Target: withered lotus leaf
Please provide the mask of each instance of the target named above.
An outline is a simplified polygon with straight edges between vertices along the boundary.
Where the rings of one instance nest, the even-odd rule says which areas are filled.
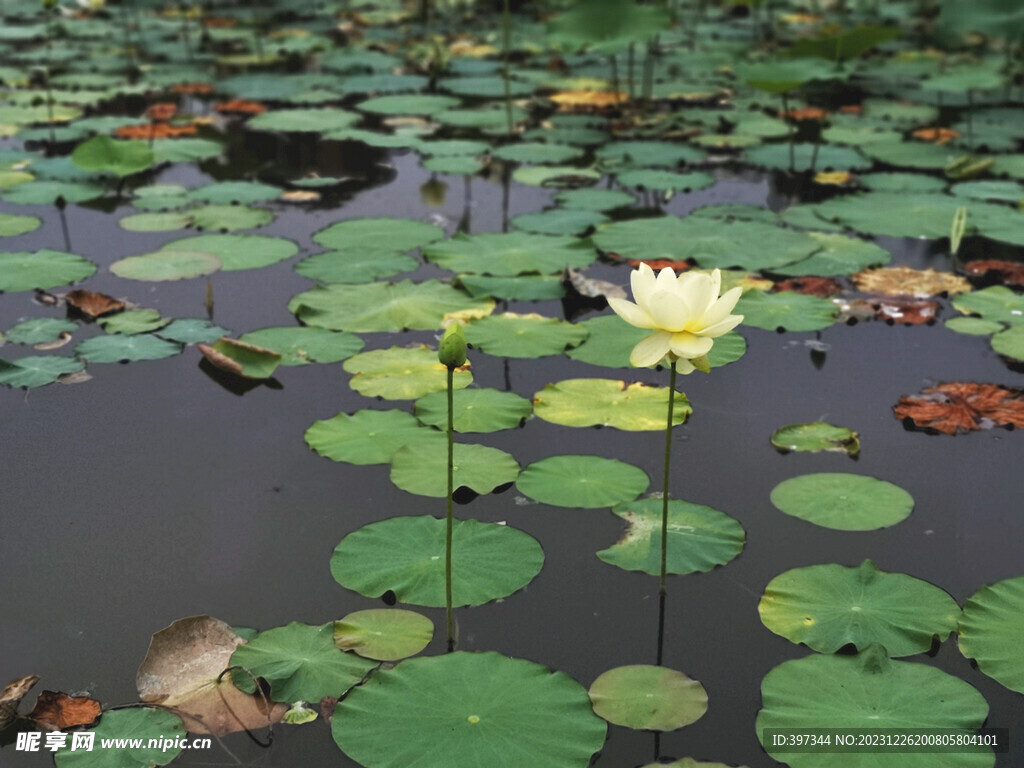
[[[891,323],[907,325],[919,325],[933,323],[936,319],[939,307],[938,301],[894,297],[880,300],[874,304],[877,318]]]
[[[966,292],[972,289],[970,284],[965,278],[949,273],[940,272],[930,269],[918,270],[903,266],[864,270],[853,275],[852,280],[858,289],[865,292],[891,296],[905,295],[923,298],[943,293],[951,295]]]
[[[968,262],[964,266],[965,273],[971,276],[984,276],[991,272],[995,273],[1004,284],[1020,286],[1024,285],[1024,263],[995,259],[982,259]]]
[[[36,675],[29,675],[10,682],[0,692],[0,730],[6,728],[17,716],[17,708],[21,700],[32,687],[39,681],[40,677]]]
[[[246,642],[224,622],[208,616],[195,616],[178,620],[153,635],[148,652],[138,671],[135,685],[143,702],[169,708],[182,719],[189,732],[221,735],[266,727],[281,720],[288,706],[274,704],[259,694],[249,695],[236,688],[230,674],[220,676],[230,665],[230,656],[237,646]]]
[[[62,731],[72,727],[89,725],[99,717],[101,710],[100,702],[87,696],[72,696],[64,693],[43,690],[40,694],[33,709],[27,717],[32,720],[42,729]]]
[[[121,311],[125,308],[125,302],[102,293],[78,289],[66,294],[65,299],[66,303],[87,317],[94,318]]]
[[[908,425],[919,429],[953,435],[979,429],[989,429],[996,426],[1024,427],[1024,391],[1002,387],[994,384],[967,382],[952,382],[925,389],[920,394],[901,397],[894,409],[894,415]]]
[[[805,276],[789,279],[776,283],[774,287],[774,291],[789,291],[826,298],[839,294],[842,290],[842,286],[834,278],[811,276]]]

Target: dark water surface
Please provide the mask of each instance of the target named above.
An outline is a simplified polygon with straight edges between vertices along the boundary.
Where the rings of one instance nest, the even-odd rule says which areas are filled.
[[[306,448],[302,433],[313,421],[364,408],[408,407],[408,403],[370,401],[351,390],[341,364],[278,369],[279,389],[259,385],[239,397],[202,370],[198,351],[161,361],[89,366],[90,382],[30,391],[0,389],[0,444],[3,448],[0,628],[0,683],[30,673],[42,675],[38,689],[91,692],[106,705],[135,701],[134,677],[153,633],[185,615],[210,614],[237,626],[271,628],[294,620],[318,624],[379,604],[335,584],[327,564],[339,539],[368,522],[397,515],[444,514],[444,501],[409,495],[389,483],[387,466],[355,467],[324,460]],[[661,738],[661,754],[763,768],[779,765],[761,750],[754,729],[761,678],[778,663],[810,653],[763,628],[755,606],[766,583],[783,570],[831,561],[853,566],[870,557],[882,570],[908,573],[944,588],[961,603],[981,586],[1023,572],[1024,528],[1020,499],[1024,435],[999,430],[952,438],[905,431],[890,409],[900,396],[944,380],[1021,384],[984,340],[935,327],[892,327],[876,322],[832,327],[819,335],[829,347],[820,370],[811,362],[810,333],[776,334],[740,326],[750,351],[736,364],[679,380],[695,411],[674,434],[672,495],[719,509],[738,519],[747,531],[747,547],[735,561],[710,573],[670,578],[664,663],[701,681],[709,693],[710,709],[701,721]],[[530,587],[499,603],[457,611],[460,650],[496,650],[563,670],[586,686],[611,666],[655,662],[658,578],[617,570],[593,555],[616,541],[623,526],[608,510],[569,510],[523,503],[514,489],[455,508],[458,516],[508,522],[538,538],[546,552],[546,566]],[[335,210],[279,208],[277,221],[259,232],[294,237],[305,252],[320,250],[308,236],[335,219],[382,215],[441,220],[449,233],[468,211],[471,232],[501,231],[503,190],[499,183],[475,178],[468,210],[462,178],[447,177],[448,199],[439,209],[422,204],[418,187],[430,177],[410,154],[391,158],[397,169]],[[818,471],[857,472],[895,482],[914,496],[913,515],[892,529],[864,534],[826,530],[780,513],[769,502],[770,489],[788,477]],[[172,317],[203,317],[206,288],[203,279],[154,285],[121,280],[102,268],[119,258],[157,248],[169,235],[124,232],[104,213],[72,206],[66,211],[73,249],[102,266],[85,287],[128,298]],[[564,428],[534,418],[518,431],[461,437],[510,451],[522,465],[559,453],[599,454],[642,466],[660,488],[662,439],[659,434]],[[293,260],[270,268],[214,275],[215,321],[238,335],[258,327],[295,324],[285,304],[311,283],[292,272]],[[273,749],[261,751],[243,735],[176,761],[187,765],[354,766],[334,745],[325,722],[299,728],[278,726]],[[471,351],[475,383],[531,395],[553,380],[592,376],[667,384],[666,372],[601,369],[562,357],[507,362]],[[992,707],[987,725],[1011,730],[1011,753],[997,758],[999,768],[1024,765],[1024,708],[1019,697],[971,667],[950,640],[933,657],[915,656],[976,686]],[[780,425],[820,419],[859,430],[863,451],[857,462],[841,454],[779,455],[768,437]],[[677,197],[668,208],[677,214],[709,201],[785,202],[768,179],[724,175],[719,185],[702,194]],[[640,766],[654,757],[653,735],[613,727],[596,766]],[[45,217],[44,227],[17,240],[16,249],[63,248],[60,223],[52,209],[1,208]],[[26,293],[0,295],[0,329],[24,317],[57,316]],[[921,242],[882,240],[902,264],[949,268]],[[508,215],[539,210],[553,193],[512,184]],[[431,339],[430,333],[365,334],[368,349]],[[18,753],[6,742],[0,750],[1,765],[46,766],[49,755]],[[508,309],[562,316],[560,303],[511,304]],[[439,631],[427,653],[443,652],[443,610],[418,609],[433,619]],[[591,273],[625,284],[626,269],[602,266]],[[96,331],[78,330],[74,344]]]

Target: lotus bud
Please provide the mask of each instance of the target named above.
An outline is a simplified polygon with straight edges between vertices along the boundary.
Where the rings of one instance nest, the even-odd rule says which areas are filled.
[[[448,369],[452,370],[465,364],[467,360],[467,344],[461,323],[453,322],[446,330],[440,342],[439,349],[439,359]]]

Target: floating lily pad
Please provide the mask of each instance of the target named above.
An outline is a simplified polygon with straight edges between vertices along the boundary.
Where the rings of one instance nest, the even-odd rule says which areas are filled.
[[[453,392],[453,430],[459,433],[488,433],[517,427],[532,412],[532,403],[514,393],[487,388],[475,389],[461,389]],[[423,424],[445,429],[448,423],[447,392],[441,391],[426,395],[415,402],[416,416]]]
[[[75,352],[77,356],[90,363],[108,363],[163,359],[181,353],[182,345],[148,334],[131,335],[114,334],[94,337],[86,340],[77,345]]]
[[[862,153],[873,159],[898,168],[910,168],[922,170],[941,170],[963,153],[955,148],[939,144],[898,140],[871,143],[861,146]]]
[[[968,335],[983,336],[990,336],[1004,329],[1003,323],[987,320],[977,317],[954,317],[945,321],[944,326],[950,330]]]
[[[428,618],[415,612],[401,609],[370,609],[351,613],[334,623],[334,642],[337,647],[345,651],[352,651],[365,658],[384,661],[394,661],[415,655],[426,648],[433,636],[434,626]]]
[[[298,246],[289,239],[259,235],[219,234],[210,234],[176,240],[164,245],[160,251],[182,251],[192,253],[201,252],[220,259],[222,271],[233,271],[260,268],[288,259],[298,253]]]
[[[423,250],[426,258],[444,268],[458,272],[481,273],[498,276],[512,276],[530,273],[552,274],[560,272],[567,267],[578,268],[590,265],[596,258],[593,248],[587,243],[572,237],[557,237],[519,232],[501,234],[457,235],[451,239],[428,246]]]
[[[34,252],[0,253],[0,291],[25,291],[37,289],[46,289],[79,281],[91,276],[96,270],[95,264],[77,255],[53,250],[41,250]]]
[[[908,729],[915,734],[931,729],[972,733],[982,726],[989,708],[981,694],[970,685],[932,666],[887,659],[884,648],[876,645],[854,656],[817,654],[779,664],[764,677],[761,686],[763,705],[756,719],[756,731],[759,736],[767,729],[784,728],[806,733],[821,728],[865,729],[865,733],[878,733],[885,729]],[[862,755],[843,762],[880,768],[930,768],[937,764],[936,754],[901,749]],[[796,768],[827,768],[838,763],[834,752],[793,750],[784,746],[773,747],[767,738],[764,745],[769,754]],[[949,768],[991,768],[995,758],[988,746],[973,752],[965,746],[955,746],[937,761]]]
[[[386,115],[431,115],[438,112],[456,107],[461,103],[459,99],[446,96],[426,94],[411,94],[407,95],[391,95],[372,98],[358,103],[357,108],[365,112]]]
[[[360,120],[360,115],[339,108],[311,108],[309,109],[292,109],[268,111],[249,120],[245,126],[251,130],[273,131],[301,133],[320,133],[347,128]]]
[[[519,465],[511,455],[497,449],[481,445],[456,443],[453,447],[453,489],[467,488],[481,495],[487,494],[500,486],[512,483],[519,473]],[[393,454],[390,479],[398,488],[414,494],[438,498],[447,497],[447,454],[430,445],[414,444],[401,447]]]
[[[478,158],[471,156],[444,156],[428,158],[423,163],[423,168],[434,173],[457,175],[470,175],[479,172],[483,167],[483,162]]]
[[[775,431],[770,438],[772,445],[782,452],[812,452],[827,451],[845,453],[851,456],[859,455],[860,445],[858,434],[852,430],[819,421],[787,425]]]
[[[42,222],[39,218],[31,216],[26,216],[10,214],[0,214],[0,237],[15,236],[31,232],[39,228]]]
[[[358,683],[376,664],[355,654],[342,651],[334,644],[334,622],[317,627],[293,621],[285,626],[264,631],[235,650],[230,661],[243,669],[234,672],[234,682],[243,692],[252,693],[255,688],[253,676],[266,680],[270,687],[270,697],[278,702],[319,701],[326,696],[340,697]]]
[[[599,212],[566,208],[558,208],[536,213],[524,214],[513,218],[510,223],[517,229],[528,232],[550,235],[579,235],[606,221],[606,217]]]
[[[954,195],[974,199],[1013,202],[1024,200],[1024,185],[1016,181],[971,181],[953,185],[949,191]]]
[[[535,164],[539,165],[548,164],[557,164],[578,158],[583,155],[583,150],[572,146],[538,142],[523,142],[500,147],[491,152],[495,157],[510,162]]]
[[[926,582],[907,575],[882,572],[869,560],[865,560],[859,567],[849,568],[836,564],[816,565],[787,571],[773,578],[768,584],[758,606],[762,622],[774,633],[823,653],[834,653],[849,644],[862,651],[873,643],[881,644],[892,657],[906,656],[930,650],[934,638],[942,641],[956,629],[960,613],[959,605],[944,591]]]
[[[432,392],[441,391],[447,388],[447,369],[438,359],[437,351],[424,345],[409,347],[393,347],[362,352],[351,357],[343,363],[344,369],[353,375],[349,385],[363,395],[391,400],[400,399],[415,399]],[[466,388],[472,381],[472,373],[468,370],[455,370],[453,378],[453,388],[458,389]]]
[[[512,178],[515,182],[531,186],[564,188],[583,187],[593,184],[600,180],[601,174],[591,168],[579,168],[572,166],[554,166],[539,165],[517,168],[513,173]]]
[[[69,203],[79,203],[94,199],[104,194],[104,188],[90,183],[67,181],[36,180],[26,181],[4,191],[3,200],[7,203],[29,205],[53,205],[60,197]]]
[[[207,320],[196,318],[180,318],[174,320],[160,329],[158,334],[161,338],[185,344],[205,343],[209,344],[230,333],[227,329],[215,325]]]
[[[564,321],[535,314],[521,315],[513,313],[506,313],[475,320],[467,325],[465,331],[467,342],[491,355],[515,358],[534,358],[563,353],[567,347],[577,346],[586,338],[587,332],[585,328]]]
[[[79,326],[75,323],[68,320],[56,318],[35,318],[18,323],[3,334],[8,342],[19,344],[31,345],[56,341],[65,333],[73,333]]]
[[[785,480],[774,488],[771,494],[772,505],[784,513],[830,529],[852,531],[867,531],[892,526],[904,520],[912,511],[914,502],[910,494],[894,484],[871,477],[841,473],[818,473],[804,475]]]
[[[618,190],[598,189],[578,189],[564,191],[557,194],[554,200],[561,206],[572,209],[596,211],[607,211],[631,205],[635,202],[634,196],[630,193]]]
[[[986,288],[957,296],[952,301],[954,308],[963,313],[968,313],[979,316],[983,320],[1014,325],[1024,323],[1024,295],[1016,293],[1006,286],[991,286]]]
[[[331,725],[336,743],[353,760],[369,768],[399,768],[424,759],[424,754],[450,768],[522,768],[585,768],[604,742],[607,727],[593,712],[584,689],[568,676],[531,662],[494,653],[455,652],[441,656],[410,659],[377,674],[338,705]]]
[[[687,757],[668,763],[651,763],[641,767],[644,768],[733,768],[721,762],[712,762],[698,761]],[[747,768],[747,766],[740,766],[737,768]]]
[[[399,252],[368,250],[345,250],[316,254],[300,261],[295,265],[295,271],[304,277],[326,283],[362,284],[416,269],[420,264],[415,258]]]
[[[437,430],[424,427],[408,413],[398,410],[362,410],[352,414],[340,413],[330,419],[317,421],[306,430],[305,439],[310,448],[320,455],[335,461],[364,465],[389,463],[397,450],[406,445],[427,444],[438,450],[444,450],[445,436]]]
[[[1024,658],[1021,653],[1021,638],[1024,633],[1024,576],[1004,580],[984,587],[970,597],[965,604],[959,628],[958,642],[961,652],[967,657],[975,660],[982,672],[1014,691],[1024,694]]]
[[[611,669],[601,674],[592,684],[589,693],[595,713],[611,723],[635,729],[658,731],[672,731],[690,724],[702,717],[708,708],[708,695],[702,684],[681,672],[660,666],[632,665]]]
[[[221,269],[222,261],[217,257],[207,252],[178,250],[163,250],[148,254],[124,258],[111,264],[110,269],[116,276],[128,279],[154,282],[187,279],[210,274]]]
[[[870,267],[879,266],[889,263],[892,257],[889,251],[873,243],[846,235],[817,232],[808,232],[807,235],[818,242],[820,249],[804,260],[772,270],[783,275],[818,276],[834,276],[851,274]]]
[[[744,324],[753,327],[773,331],[780,328],[790,331],[807,331],[825,329],[833,324],[838,313],[838,307],[829,300],[790,291],[782,291],[775,293],[760,291],[751,291],[741,297],[735,308],[735,313],[744,315]]]
[[[61,356],[29,356],[12,361],[0,360],[0,384],[14,388],[20,387],[28,389],[40,387],[54,382],[64,375],[76,373],[84,369],[84,364],[79,360]]]
[[[525,301],[558,299],[565,296],[565,290],[561,276],[533,275],[506,277],[496,277],[487,275],[461,274],[456,279],[458,284],[474,298],[492,297],[501,299]]]
[[[218,157],[223,150],[222,145],[215,140],[196,138],[177,138],[175,139],[161,139],[151,142],[154,153],[154,164],[173,163],[186,163],[197,162]]]
[[[638,169],[618,173],[615,178],[621,185],[633,188],[669,192],[688,192],[711,186],[715,183],[714,177],[709,174],[701,172],[679,173],[656,169]]]
[[[131,335],[153,331],[163,327],[169,323],[171,319],[162,317],[157,310],[149,309],[139,309],[135,310],[129,310],[99,318],[97,322],[102,326],[107,333]]]
[[[98,135],[78,145],[72,153],[71,158],[75,165],[85,170],[114,173],[121,178],[147,169],[154,163],[154,152],[145,141],[119,141],[105,135]]]
[[[257,202],[263,202],[277,199],[281,193],[281,188],[261,183],[246,181],[223,181],[213,183],[188,191],[188,198],[193,201],[202,202],[214,205],[244,205]]]
[[[528,497],[545,504],[563,507],[592,508],[609,507],[619,503],[632,501],[647,489],[650,479],[642,469],[618,460],[592,456],[554,456],[534,463],[525,468],[516,481],[517,489]]]
[[[286,366],[304,365],[310,363],[332,363],[347,359],[361,350],[364,345],[363,340],[353,334],[309,327],[274,327],[249,332],[240,337],[240,341],[268,349],[281,354],[280,364]]]
[[[191,227],[198,230],[227,231],[259,228],[273,221],[274,214],[266,210],[237,205],[210,205],[183,211],[134,214],[119,220],[120,226],[128,231],[151,232],[173,231]]]
[[[444,231],[438,226],[415,220],[381,217],[383,218],[370,218],[348,219],[336,222],[320,230],[313,235],[313,240],[322,246],[340,251],[374,250],[406,251],[421,247],[444,237]]]
[[[738,555],[744,546],[745,532],[739,522],[718,510],[705,506],[679,500],[669,500],[668,512],[667,573],[680,574],[709,571],[730,561]],[[660,574],[662,505],[661,499],[644,499],[617,505],[612,512],[626,521],[628,527],[619,541],[609,548],[598,552],[597,556],[605,562],[628,571],[640,571],[653,575]]]
[[[943,179],[932,176],[921,174],[894,172],[887,173],[879,172],[880,173],[863,174],[858,176],[859,184],[869,190],[887,192],[940,192],[944,190],[946,184]]]
[[[653,260],[658,259],[677,260],[690,259],[707,269],[733,267],[749,270],[771,269],[802,260],[818,249],[820,244],[805,234],[756,221],[717,221],[699,217],[678,218],[672,215],[657,218],[633,219],[602,226],[593,237],[594,243],[603,251],[616,253],[623,259]]]
[[[707,157],[704,152],[682,144],[650,141],[621,141],[606,144],[595,152],[595,156],[609,171],[640,168],[674,168],[684,163],[699,163]]]
[[[399,602],[431,607],[445,606],[445,520],[427,516],[414,517],[395,517],[365,526],[347,535],[335,549],[331,562],[332,576],[343,586],[367,597],[378,597],[388,591],[393,592]],[[506,525],[455,519],[453,527],[452,554],[452,598],[454,606],[478,605],[510,595],[527,585],[540,571],[544,557],[539,543],[528,534]]]
[[[790,145],[786,143],[761,145],[746,151],[746,160],[755,166],[778,170],[793,170],[798,172],[834,170],[856,170],[870,167],[872,163],[854,148],[824,144],[800,143],[792,145],[793,161],[791,165]]]
[[[1024,325],[1015,325],[992,336],[991,345],[994,351],[1003,356],[1016,361],[1024,361]]]
[[[185,736],[185,728],[180,718],[165,710],[146,707],[135,707],[104,712],[98,726],[90,731],[94,734],[95,744],[101,744],[109,740],[117,740],[125,745],[113,750],[93,749],[60,749],[54,753],[54,760],[58,768],[148,768],[169,764],[181,753],[182,747],[169,746]],[[167,749],[159,746],[149,747],[150,743],[160,745],[168,743]],[[111,761],[110,754],[116,754],[115,762]]]
[[[664,430],[667,418],[668,389],[637,383],[605,379],[573,379],[549,384],[533,398],[535,415],[544,420],[561,425],[578,427],[595,426],[609,426],[628,431],[647,431]],[[692,409],[684,393],[674,392],[673,424],[682,424]]]
[[[962,200],[951,196],[928,193],[869,192],[835,198],[812,207],[814,211],[822,219],[835,222],[861,233],[899,237],[928,238],[945,238],[949,236],[952,222],[958,208],[964,205]],[[968,224],[972,227],[986,218],[1002,216],[1006,211],[993,204],[975,203],[969,207]]]
[[[458,289],[434,279],[417,283],[408,280],[391,283],[378,282],[366,285],[351,285],[335,284],[319,286],[293,297],[287,307],[305,324],[329,329],[355,332],[398,331],[404,329],[427,330],[440,328],[447,314],[467,312],[477,316],[488,315],[495,305],[488,299],[474,299]]]

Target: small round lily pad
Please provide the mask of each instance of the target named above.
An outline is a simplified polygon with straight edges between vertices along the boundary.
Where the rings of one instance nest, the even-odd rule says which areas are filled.
[[[341,650],[352,651],[365,658],[386,661],[392,661],[415,655],[424,649],[433,637],[434,625],[427,617],[415,612],[401,609],[369,609],[351,613],[334,623],[334,642]]]
[[[562,507],[592,508],[609,507],[621,502],[630,502],[647,489],[650,479],[642,469],[622,461],[595,456],[576,455],[572,456],[555,456],[535,462],[523,470],[516,482],[518,490],[525,495],[542,503]]]
[[[909,493],[891,483],[868,476],[840,473],[817,473],[798,476],[784,481],[776,486],[771,493],[771,502],[782,512],[820,526],[836,530],[865,531],[888,527],[902,522],[911,512],[915,503]]]
[[[611,669],[601,674],[590,687],[589,694],[595,713],[611,723],[635,729],[658,731],[672,731],[690,724],[701,718],[708,708],[708,695],[701,683],[678,671],[661,666],[631,665]]]
[[[821,421],[788,425],[778,429],[772,434],[770,439],[773,446],[783,453],[794,452],[814,452],[825,451],[845,453],[851,456],[858,456],[860,448],[859,434],[845,427],[839,427]]]
[[[489,388],[467,389],[453,391],[453,430],[460,433],[487,433],[514,428],[530,415],[532,408],[530,401],[514,393]],[[416,417],[424,424],[444,429],[448,423],[447,392],[439,391],[421,397],[415,404]]]
[[[519,465],[511,455],[495,448],[481,445],[456,443],[453,447],[453,489],[466,487],[479,494],[486,494],[498,487],[514,481],[519,472]],[[392,457],[391,480],[396,486],[410,493],[438,498],[447,496],[447,453],[438,450],[435,446],[421,443],[400,447]]]

